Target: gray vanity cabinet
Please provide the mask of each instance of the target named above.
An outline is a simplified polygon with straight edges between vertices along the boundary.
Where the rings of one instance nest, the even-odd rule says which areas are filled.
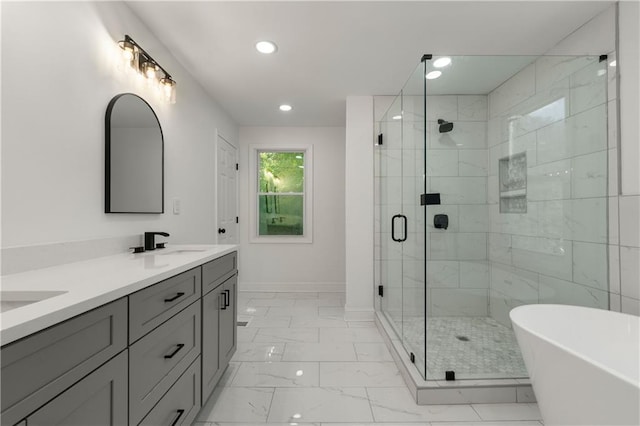
[[[234,252],[203,265],[202,329],[202,406],[211,394],[235,351],[237,339],[237,253]]]
[[[83,426],[190,425],[214,389],[236,348],[237,280],[237,254],[234,252],[149,286],[127,296],[3,346],[0,360],[2,377],[0,399],[2,426],[29,426],[46,425]]]
[[[89,425],[112,426],[121,426],[127,424],[127,353],[124,351],[104,365],[83,379],[29,416],[26,420],[29,426],[51,425],[70,426],[85,426]]]

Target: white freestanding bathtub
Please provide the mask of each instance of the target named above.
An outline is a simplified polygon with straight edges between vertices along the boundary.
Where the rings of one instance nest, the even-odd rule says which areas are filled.
[[[598,309],[564,305],[521,305],[510,312],[510,317],[532,384],[545,425],[640,425],[640,317]]]

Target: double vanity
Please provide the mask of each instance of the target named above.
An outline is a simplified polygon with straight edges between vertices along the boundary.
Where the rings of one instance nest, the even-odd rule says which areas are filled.
[[[1,425],[77,424],[124,425],[190,425],[213,391],[236,349],[237,275],[237,253],[234,245],[176,246],[151,252],[110,256],[11,275],[3,277],[1,300]]]

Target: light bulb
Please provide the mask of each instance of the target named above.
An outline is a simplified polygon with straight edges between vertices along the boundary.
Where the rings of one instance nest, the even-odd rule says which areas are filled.
[[[287,104],[283,104],[279,106],[279,109],[284,112],[287,112],[292,110],[292,106]]]

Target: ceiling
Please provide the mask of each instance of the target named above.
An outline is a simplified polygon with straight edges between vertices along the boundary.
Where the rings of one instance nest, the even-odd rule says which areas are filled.
[[[346,99],[347,95],[393,95],[398,93],[425,53],[455,55],[540,55],[610,5],[612,1],[449,1],[279,1],[221,1],[173,2],[159,1],[127,2],[129,6],[213,98],[242,126],[344,126]],[[260,40],[272,40],[279,46],[277,52],[271,56],[258,53],[253,46]],[[295,108],[287,113],[279,112],[278,105],[289,102]],[[496,83],[484,81],[477,72],[474,77],[485,86]]]

